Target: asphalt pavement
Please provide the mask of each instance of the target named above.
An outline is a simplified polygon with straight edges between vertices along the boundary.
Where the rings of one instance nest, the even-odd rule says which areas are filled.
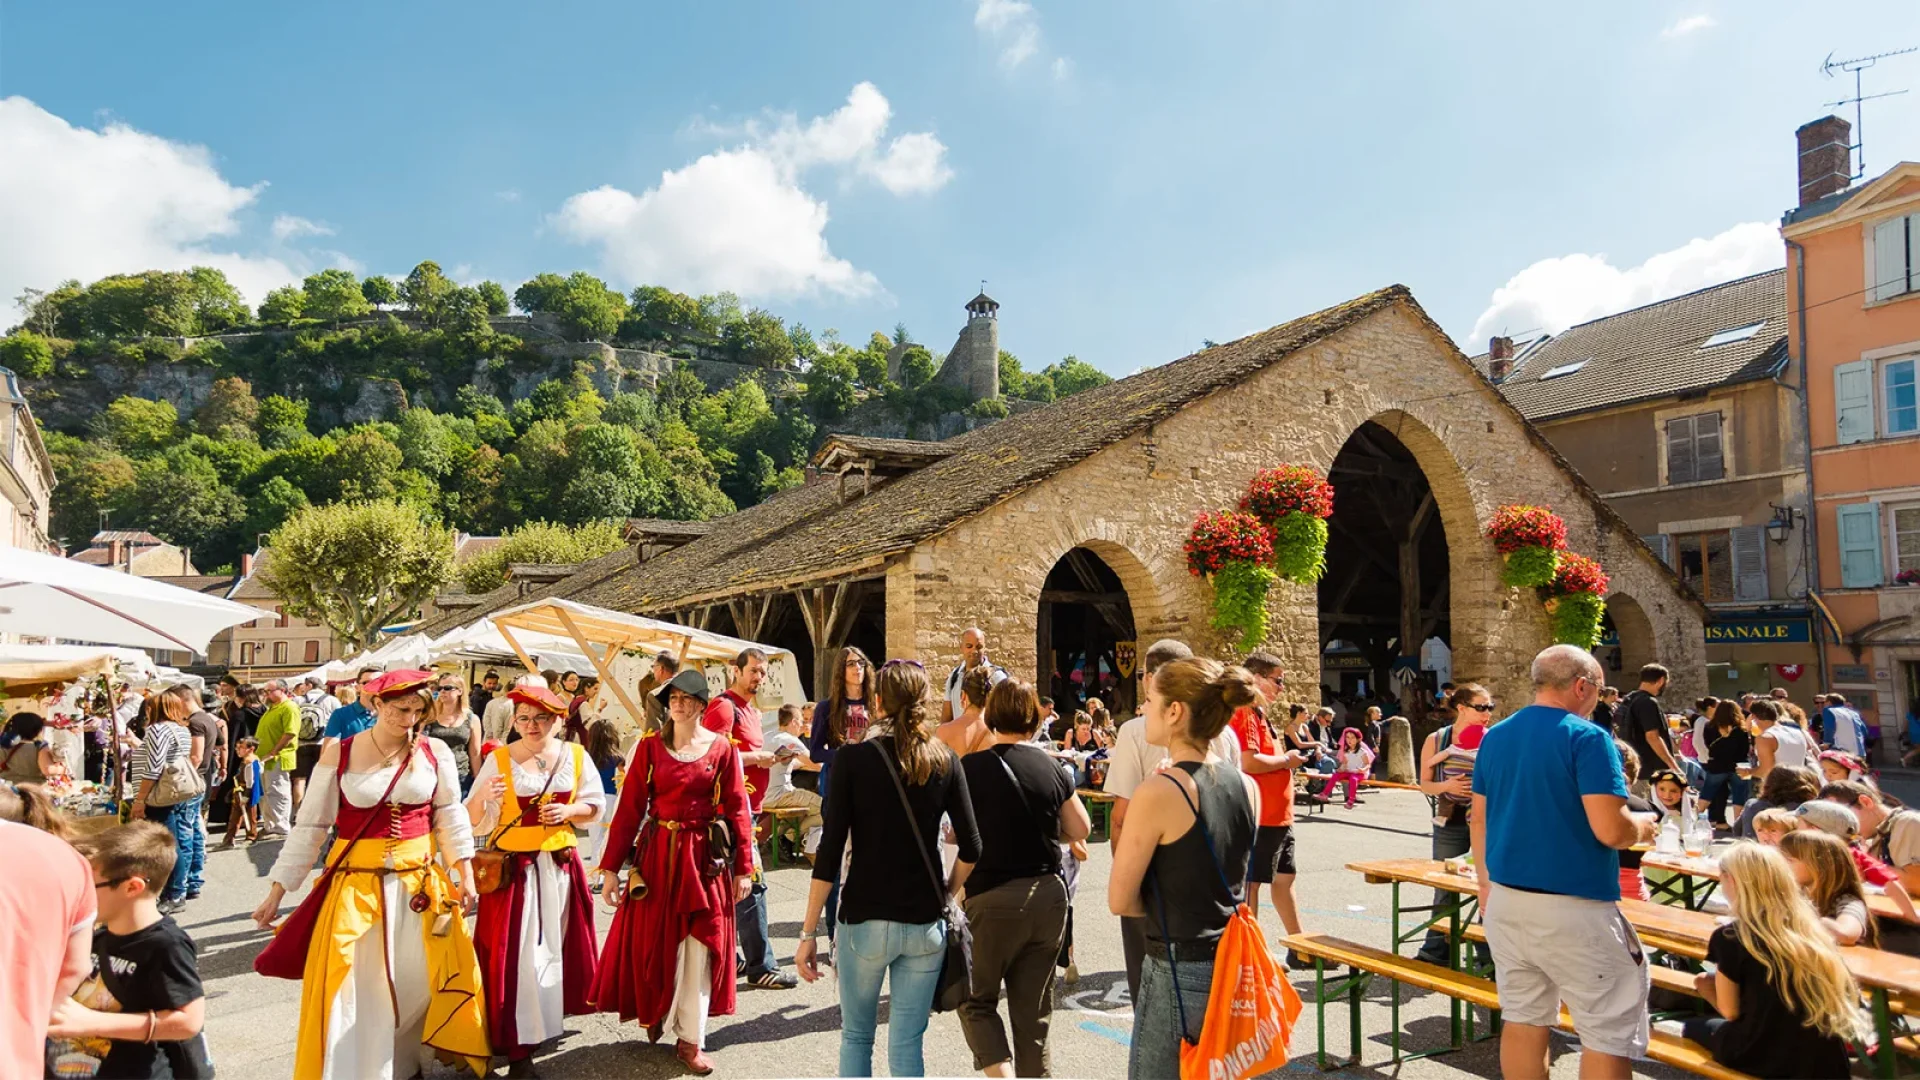
[[[299,1006],[299,984],[254,975],[250,963],[266,938],[250,922],[279,844],[267,842],[211,852],[205,892],[177,919],[196,941],[208,999],[207,1036],[222,1078],[283,1078],[291,1075]],[[1297,898],[1306,927],[1385,948],[1390,936],[1390,887],[1368,885],[1344,866],[1356,860],[1428,855],[1429,821],[1426,800],[1412,792],[1375,792],[1351,812],[1336,805],[1299,821]],[[1108,912],[1105,894],[1110,858],[1106,845],[1096,843],[1081,871],[1074,914],[1079,981],[1057,984],[1050,1042],[1055,1077],[1125,1077],[1132,1013],[1126,990],[1117,919]],[[821,982],[786,991],[741,988],[737,1015],[712,1019],[707,1043],[719,1077],[817,1077],[837,1074],[840,1015],[831,974]],[[687,1075],[668,1047],[649,1047],[642,1031],[607,1014],[569,1018],[567,1035],[537,1058],[541,1075],[551,1078],[662,1078]],[[1498,1075],[1496,1040],[1393,1068],[1388,1062],[1389,984],[1374,980],[1363,1003],[1364,1067],[1343,1070],[1346,1076],[1423,1080]],[[810,870],[785,866],[768,874],[772,934],[783,965],[790,962],[803,911]],[[1447,1045],[1448,1001],[1431,993],[1400,988],[1403,1046],[1409,1052]],[[924,1043],[928,1076],[978,1076],[956,1017],[934,1015]],[[1291,1037],[1292,1062],[1274,1075],[1317,1074],[1315,1013],[1309,1001]],[[1577,1042],[1555,1036],[1553,1076],[1567,1080],[1577,1075]],[[1343,1053],[1347,1045],[1346,1010],[1328,1010],[1329,1046]],[[875,1075],[886,1075],[884,1006],[874,1065]],[[1260,916],[1271,943],[1283,934],[1269,907]],[[1660,1078],[1680,1075],[1659,1066],[1645,1065],[1640,1074]],[[1304,997],[1312,992],[1311,972],[1294,977]],[[426,1074],[437,1079],[461,1075],[436,1064]],[[611,917],[602,909],[597,920],[603,934]],[[1409,893],[1403,903],[1425,903]]]

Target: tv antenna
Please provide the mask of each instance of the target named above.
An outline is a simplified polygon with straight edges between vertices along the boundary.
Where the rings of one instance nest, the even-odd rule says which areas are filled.
[[[1854,128],[1855,143],[1849,148],[1857,153],[1858,169],[1851,179],[1861,179],[1866,175],[1867,167],[1864,158],[1863,101],[1907,94],[1906,88],[1869,95],[1863,93],[1862,72],[1874,66],[1878,60],[1920,51],[1920,46],[1901,49],[1857,58],[1836,60],[1831,52],[1823,62],[1820,71],[1830,79],[1838,72],[1850,72],[1855,78],[1855,95],[1851,98],[1825,103],[1826,107],[1843,107],[1849,104],[1855,105],[1856,117]]]

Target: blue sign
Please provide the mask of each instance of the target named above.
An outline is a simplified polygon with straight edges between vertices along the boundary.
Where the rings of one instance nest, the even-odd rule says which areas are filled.
[[[1777,617],[1723,616],[1704,626],[1704,640],[1709,644],[1756,644],[1811,643],[1810,620],[1803,616]],[[1618,647],[1618,631],[1610,628],[1603,631],[1599,645],[1603,647]]]

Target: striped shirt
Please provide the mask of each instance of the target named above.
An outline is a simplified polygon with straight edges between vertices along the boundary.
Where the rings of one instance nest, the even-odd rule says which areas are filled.
[[[157,780],[168,763],[190,755],[191,735],[188,729],[172,722],[153,722],[148,725],[140,754],[136,756],[133,768],[133,779],[138,780]]]

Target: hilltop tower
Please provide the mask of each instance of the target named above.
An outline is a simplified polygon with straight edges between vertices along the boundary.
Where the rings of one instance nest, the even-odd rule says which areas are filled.
[[[999,352],[997,311],[1000,305],[982,291],[966,305],[968,319],[935,379],[939,383],[967,390],[971,401],[1000,396],[998,360]]]

